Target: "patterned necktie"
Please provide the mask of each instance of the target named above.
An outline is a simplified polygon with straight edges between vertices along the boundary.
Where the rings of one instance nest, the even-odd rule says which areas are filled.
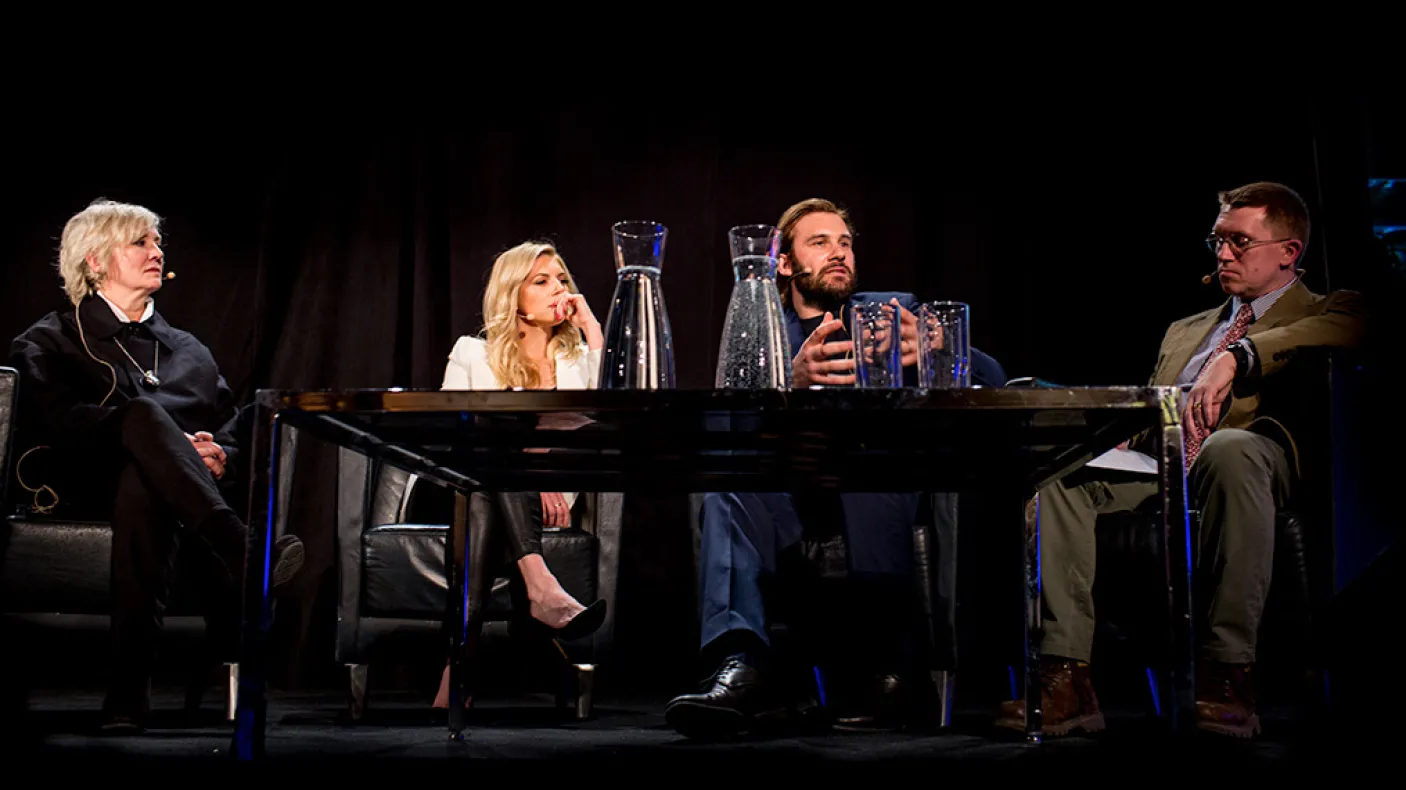
[[[1248,303],[1244,303],[1240,308],[1226,333],[1204,363],[1195,380],[1199,384],[1209,368],[1211,362],[1225,352],[1229,345],[1243,338],[1254,317],[1253,307]],[[1209,427],[1201,431],[1196,430],[1189,422],[1185,427],[1185,464],[1188,471],[1199,453],[1202,445],[1214,428]]]

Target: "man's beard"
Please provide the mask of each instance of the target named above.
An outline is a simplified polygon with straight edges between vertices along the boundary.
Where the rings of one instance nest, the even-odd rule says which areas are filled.
[[[853,293],[856,285],[856,279],[853,273],[841,264],[833,264],[822,267],[815,273],[808,271],[794,275],[791,281],[797,295],[808,304],[820,309],[837,309],[845,304]],[[842,283],[836,283],[823,276],[832,268],[842,268],[849,274]]]

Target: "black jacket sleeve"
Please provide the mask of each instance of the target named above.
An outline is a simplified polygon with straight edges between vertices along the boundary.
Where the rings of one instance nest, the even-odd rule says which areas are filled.
[[[75,358],[59,347],[60,337],[32,330],[16,338],[11,346],[10,363],[19,373],[20,413],[43,426],[42,433],[49,442],[64,443],[90,430],[116,409],[125,399],[116,393],[103,404],[101,393],[96,400],[78,389],[74,382],[81,382],[85,379]]]

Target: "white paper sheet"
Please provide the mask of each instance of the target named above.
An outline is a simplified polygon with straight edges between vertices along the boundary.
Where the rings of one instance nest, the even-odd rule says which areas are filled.
[[[1120,450],[1115,448],[1089,462],[1087,466],[1097,468],[1116,470],[1155,476],[1159,473],[1158,463],[1151,457],[1136,451],[1126,450]]]

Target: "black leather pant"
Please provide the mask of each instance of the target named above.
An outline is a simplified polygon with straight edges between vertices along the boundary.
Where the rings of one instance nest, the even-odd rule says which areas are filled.
[[[181,537],[200,537],[209,547],[195,546],[185,554],[204,564],[189,575],[202,581],[200,593],[215,640],[230,643],[237,628],[235,584],[242,573],[247,530],[223,498],[210,473],[188,439],[162,407],[149,399],[134,399],[104,420],[82,447],[98,465],[98,479],[90,481],[111,495],[112,679],[106,707],[112,712],[141,715],[146,712],[148,683]]]
[[[514,562],[528,555],[542,553],[542,542],[541,537],[543,518],[540,494],[535,492],[491,493],[475,492],[470,499],[470,523],[483,522],[506,547],[509,559]]]

